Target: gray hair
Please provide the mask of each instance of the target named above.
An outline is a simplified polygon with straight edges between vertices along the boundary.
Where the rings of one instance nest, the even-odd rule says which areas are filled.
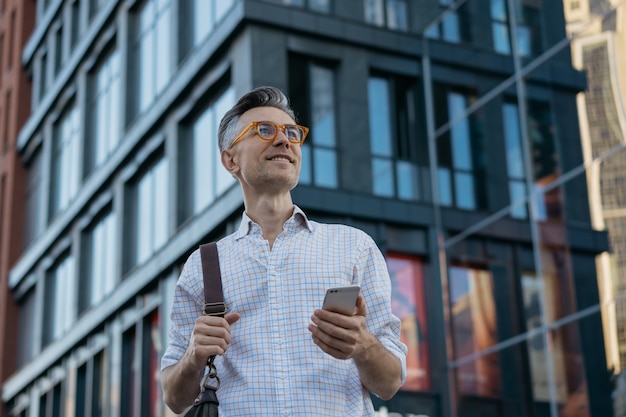
[[[218,142],[220,151],[227,150],[238,133],[238,123],[241,115],[252,108],[261,107],[274,107],[285,112],[288,115],[297,123],[294,112],[291,108],[287,97],[280,89],[269,86],[262,86],[254,89],[242,96],[232,108],[226,112],[221,121],[218,130]]]

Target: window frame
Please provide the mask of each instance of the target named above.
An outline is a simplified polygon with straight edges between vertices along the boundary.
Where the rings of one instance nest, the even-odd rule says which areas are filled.
[[[44,287],[45,299],[43,311],[43,321],[42,346],[44,347],[49,345],[64,335],[71,327],[76,320],[76,312],[75,308],[76,294],[76,260],[69,250],[62,255],[46,273]]]
[[[79,292],[81,296],[79,302],[79,311],[82,312],[97,305],[114,291],[117,278],[117,253],[116,246],[118,241],[117,236],[117,216],[109,205],[98,215],[88,228],[84,230],[82,239],[83,243],[80,265],[81,275],[90,279],[79,281]],[[96,253],[106,258],[101,261],[96,260]],[[102,239],[104,242],[95,242]]]
[[[422,161],[418,160],[420,152],[426,154],[426,141],[420,141],[420,137],[425,138],[427,133],[419,134],[421,128],[425,128],[425,123],[419,120],[420,97],[423,97],[420,90],[421,85],[418,79],[395,74],[385,74],[373,71],[368,78],[368,105],[369,115],[370,149],[372,160],[372,193],[380,197],[395,198],[408,201],[422,201],[425,197],[422,188],[421,172]],[[372,103],[379,104],[383,101],[374,99],[371,95],[374,81],[384,83],[385,94],[387,101],[385,109],[372,107]],[[378,116],[386,112],[386,120],[379,120],[386,125],[387,144],[382,152],[377,152],[376,142],[386,135],[375,132]],[[389,182],[378,187],[383,192],[377,192],[377,185],[376,165],[383,166],[378,162],[384,162],[388,167],[390,178]],[[405,182],[407,166],[412,180],[409,184]]]
[[[449,126],[436,138],[437,144],[437,170],[440,200],[441,206],[473,211],[484,210],[486,206],[486,188],[484,160],[484,140],[481,129],[482,121],[478,112],[474,112],[454,124]],[[455,108],[451,104],[451,98],[460,97],[464,99],[465,103],[457,113],[464,112],[478,96],[477,92],[470,88],[453,86],[447,84],[435,83],[435,110],[437,126],[445,126],[457,118],[457,114],[451,114]],[[459,136],[452,137],[465,127],[468,140],[469,156],[463,163],[470,163],[469,167],[459,166],[463,153],[453,146],[455,142],[459,142]],[[464,200],[460,193],[471,186],[467,183],[461,184],[462,179],[472,180],[470,200]],[[447,183],[447,188],[441,187]]]
[[[310,128],[310,133],[302,147],[302,161],[299,184],[329,189],[341,189],[341,181],[339,167],[339,139],[337,121],[340,116],[340,110],[337,104],[337,66],[336,62],[315,59],[304,55],[294,54],[290,56],[290,78],[289,89],[293,109],[300,118],[297,122]],[[331,81],[326,87],[332,98],[325,103],[314,103],[313,99],[322,95],[313,93],[314,87],[314,72],[318,70],[325,71],[327,75],[330,75]],[[315,124],[316,120],[315,109],[332,108],[330,125],[331,135],[324,136],[325,141],[332,135],[331,143],[321,142],[319,130]],[[326,155],[328,164],[322,164],[321,155]],[[307,74],[303,81],[302,74]],[[324,177],[330,174],[330,178]]]
[[[410,5],[408,1],[404,0],[364,0],[363,6],[364,10],[364,19],[365,23],[392,30],[403,32],[408,32],[410,27],[409,16],[409,9]],[[399,18],[394,18],[395,14],[393,12],[398,10],[398,7],[403,7],[403,12],[398,14]]]
[[[175,60],[173,56],[174,47],[171,34],[175,30],[173,6],[171,1],[167,0],[161,9],[157,9],[158,0],[143,0],[134,8],[131,23],[130,47],[132,59],[132,81],[130,85],[137,85],[136,94],[131,94],[132,100],[132,107],[136,114],[141,114],[148,110],[167,87],[174,72],[173,64]],[[152,16],[147,16],[150,12]],[[149,19],[145,23],[144,19]],[[160,27],[162,23],[164,27]]]
[[[122,136],[123,117],[120,111],[122,107],[122,73],[120,52],[116,49],[114,40],[113,43],[103,55],[98,64],[89,74],[88,84],[89,104],[87,112],[88,124],[91,136],[95,140],[87,142],[85,148],[86,174],[101,166],[114,151],[121,140]],[[102,105],[109,117],[100,118]],[[100,85],[104,74],[107,82],[102,86]]]
[[[207,100],[202,100],[206,105],[193,111],[179,124],[178,159],[178,206],[176,222],[179,226],[189,219],[208,208],[233,186],[238,181],[221,165],[221,153],[219,149],[217,132],[220,121],[223,116],[236,102],[235,89],[233,85],[224,85],[210,91]],[[204,197],[203,203],[198,197],[201,190]]]
[[[48,219],[52,219],[59,213],[65,210],[75,198],[79,190],[80,184],[80,160],[82,141],[82,135],[79,108],[74,100],[65,107],[60,118],[55,122],[52,144],[52,162],[50,167],[51,173],[50,202]]]

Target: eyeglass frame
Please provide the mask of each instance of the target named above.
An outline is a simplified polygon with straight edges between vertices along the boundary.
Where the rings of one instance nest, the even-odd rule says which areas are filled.
[[[233,141],[230,145],[228,149],[232,149],[232,148],[250,129],[254,128],[256,135],[262,140],[267,141],[271,141],[275,140],[281,130],[286,137],[289,142],[302,146],[309,132],[309,128],[301,125],[295,124],[290,124],[280,125],[276,123],[269,121],[253,121],[248,124],[239,134]],[[273,137],[269,138],[265,138],[259,133],[258,129],[260,124],[267,124],[275,126],[275,133]],[[301,140],[296,142],[289,139],[286,134],[286,127],[296,127],[303,132]]]

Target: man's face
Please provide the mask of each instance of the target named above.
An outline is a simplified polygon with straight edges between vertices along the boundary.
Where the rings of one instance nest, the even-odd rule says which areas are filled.
[[[298,181],[301,163],[301,146],[288,140],[283,130],[279,129],[276,137],[272,140],[264,140],[259,138],[254,128],[249,128],[232,148],[227,151],[232,157],[233,165],[232,173],[237,176],[244,190],[251,189],[259,193],[287,192],[295,187]],[[240,131],[244,129],[252,122],[271,122],[278,125],[294,124],[294,120],[283,111],[273,107],[259,107],[248,110],[241,116],[238,124]]]

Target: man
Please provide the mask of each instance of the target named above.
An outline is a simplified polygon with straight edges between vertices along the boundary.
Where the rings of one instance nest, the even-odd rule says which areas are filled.
[[[258,415],[277,416],[372,416],[373,410],[369,392],[387,400],[396,393],[405,378],[406,347],[399,341],[400,321],[391,313],[390,280],[383,257],[371,238],[363,232],[347,226],[321,224],[310,220],[292,201],[290,191],[297,185],[301,163],[301,146],[308,132],[307,128],[295,124],[295,117],[284,94],[274,87],[260,87],[243,96],[221,121],[218,133],[222,164],[239,181],[243,194],[245,210],[239,230],[217,242],[225,301],[230,312],[223,317],[200,316],[204,302],[201,260],[197,249],[188,259],[176,287],[171,316],[170,342],[162,360],[162,380],[165,402],[174,412],[182,413],[199,393],[199,383],[209,356],[217,355],[215,362],[221,382],[218,394],[221,417]],[[345,315],[320,309],[326,288],[356,284],[362,286],[353,314]]]

